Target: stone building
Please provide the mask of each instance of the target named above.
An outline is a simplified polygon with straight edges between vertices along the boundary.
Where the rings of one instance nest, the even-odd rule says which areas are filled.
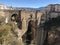
[[[35,35],[36,34],[36,31],[38,26],[39,28],[41,17],[43,13],[40,11],[39,10],[17,9],[12,7],[12,8],[5,9],[5,6],[2,5],[0,8],[0,16],[5,17],[5,23],[10,24],[13,21],[13,23],[15,23],[15,25],[17,25],[19,27],[15,29],[17,33],[18,36],[18,40],[21,40],[22,41],[22,37],[24,37],[24,41],[27,43],[27,38],[29,38],[27,34],[28,34],[27,31],[32,34],[29,34],[30,35],[31,40],[28,40],[28,42],[30,42],[30,43],[34,43],[34,45],[37,43],[35,42],[36,41],[35,39],[37,39],[35,38],[37,36]],[[27,36],[27,38],[23,36]],[[4,7],[4,8],[3,7]],[[3,9],[2,8],[3,8]],[[30,30],[30,31],[29,31]],[[23,43],[22,43],[23,44]]]

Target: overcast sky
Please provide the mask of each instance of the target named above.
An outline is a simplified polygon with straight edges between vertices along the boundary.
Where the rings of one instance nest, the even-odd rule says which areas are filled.
[[[0,4],[4,4],[8,6],[19,7],[26,7],[37,8],[45,6],[49,4],[60,4],[60,0],[0,0]]]

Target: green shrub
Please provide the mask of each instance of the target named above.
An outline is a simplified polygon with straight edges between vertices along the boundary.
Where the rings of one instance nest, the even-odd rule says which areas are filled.
[[[7,36],[11,30],[11,26],[7,24],[3,23],[0,25],[0,43],[2,43]]]

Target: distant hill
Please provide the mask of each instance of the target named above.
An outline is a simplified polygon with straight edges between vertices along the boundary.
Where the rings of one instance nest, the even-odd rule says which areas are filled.
[[[37,10],[44,11],[44,10],[51,11],[60,11],[60,4],[50,4],[45,7],[34,8],[26,7],[16,7],[8,6],[1,4],[0,5],[1,9],[13,9],[20,10],[18,9],[27,10],[33,10],[33,11]]]

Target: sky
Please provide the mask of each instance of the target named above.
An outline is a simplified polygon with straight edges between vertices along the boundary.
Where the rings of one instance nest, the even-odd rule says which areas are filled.
[[[46,6],[50,4],[60,4],[60,1],[58,0],[0,0],[0,4],[3,4],[8,6],[19,7],[24,7],[37,8]]]

